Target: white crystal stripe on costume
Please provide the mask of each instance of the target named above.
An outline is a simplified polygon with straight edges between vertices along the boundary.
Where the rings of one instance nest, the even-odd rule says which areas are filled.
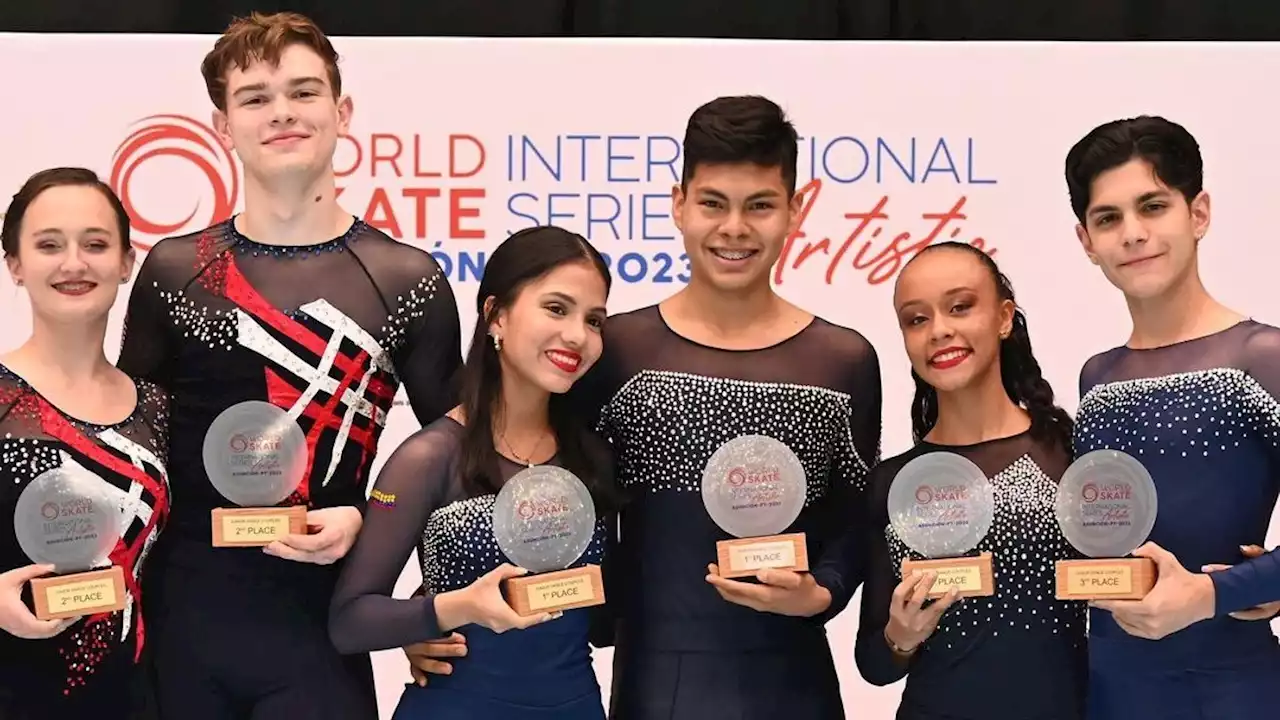
[[[846,408],[852,408],[852,397],[847,393],[824,387],[794,383],[763,382],[699,375],[675,371],[657,370],[642,370],[634,375],[622,385],[608,401],[600,414],[602,423],[614,401],[622,397],[637,384],[650,380],[671,381],[678,383],[707,384],[722,385],[747,389],[780,390],[790,390],[830,397],[838,401]],[[860,473],[868,473],[871,465],[861,456],[854,441],[851,423],[846,419],[841,429],[846,445],[849,449]],[[880,449],[877,445],[872,464],[879,462]]]
[[[130,439],[111,429],[107,429],[96,436],[110,447],[128,456],[135,466],[145,470],[144,463],[163,471],[164,465],[157,455],[144,446]],[[167,484],[167,474],[164,480]]]
[[[354,419],[355,411],[353,406],[348,404],[339,427],[335,444],[335,448],[345,446]],[[333,475],[341,458],[341,453],[336,451],[330,454],[329,466],[324,478],[325,485]],[[356,391],[362,397],[372,377],[373,372],[372,365],[370,371],[365,373],[362,377]]]
[[[375,372],[385,363],[385,354],[378,342],[358,324],[339,311],[326,300],[320,299],[302,306],[301,310],[331,329],[331,342],[321,362],[328,372],[344,338],[348,338],[369,355],[372,361],[360,378],[354,393],[358,397],[363,398]],[[348,402],[336,435],[334,452],[330,453],[329,463],[322,481],[322,486],[327,485],[335,473],[342,456],[337,448],[345,448],[356,410]],[[304,397],[307,402],[312,398]]]
[[[328,327],[336,334],[346,337],[368,354],[377,368],[388,373],[393,370],[390,360],[380,343],[360,325],[337,309],[324,299],[319,299],[303,305],[300,309],[310,316]]]
[[[159,470],[160,480],[168,488],[167,471],[158,456],[149,449],[111,429],[98,433],[98,438],[106,445],[128,456],[134,465],[145,472],[145,463]],[[141,575],[143,564],[159,534],[153,530],[143,540],[143,546],[137,557],[132,571],[135,578]],[[136,495],[139,506],[137,516],[143,523],[143,530],[150,521],[153,510],[142,502],[141,495],[144,489],[139,483],[133,482],[131,486],[131,495]],[[133,597],[129,594],[126,598],[126,607],[122,617],[121,639],[127,638],[131,625]],[[145,507],[145,518],[141,509]]]
[[[1107,405],[1102,397],[1107,396],[1122,400],[1147,401],[1146,394],[1153,390],[1201,390],[1200,385],[1209,380],[1215,380],[1239,391],[1245,400],[1254,402],[1262,417],[1269,422],[1273,440],[1280,429],[1280,401],[1251,375],[1247,371],[1237,368],[1211,368],[1207,369],[1158,376],[1106,382],[1094,386],[1082,397],[1079,405],[1082,410],[1087,403],[1098,402]]]
[[[306,383],[309,391],[313,387],[318,391],[323,391],[331,395],[337,392],[339,381],[328,374],[327,368],[314,368],[291,352],[259,325],[255,319],[237,308],[235,312],[237,324],[237,342],[290,372]],[[342,401],[366,417],[370,417],[379,425],[385,425],[385,412],[349,387],[342,393]]]
[[[129,490],[126,491],[104,480],[100,476],[84,467],[63,450],[60,454],[60,466],[64,468],[75,468],[97,479],[101,490],[109,496],[111,502],[119,508],[123,523],[122,535],[127,534],[132,524],[136,521],[141,523],[144,530],[150,520],[154,509],[142,500],[143,486],[135,481],[131,482]],[[131,625],[133,597],[127,592],[124,599],[125,605],[122,614],[121,639],[127,638]],[[115,442],[117,438],[122,441],[121,445],[130,443],[113,430],[107,430],[97,435],[108,445],[129,454],[127,450],[117,447]],[[138,562],[130,571],[136,579],[140,573],[142,560],[154,537],[153,533],[144,540],[144,549],[138,556]],[[131,455],[134,466],[141,467],[137,457]],[[108,439],[108,435],[116,437]]]
[[[332,333],[321,356],[315,369],[318,376],[323,377],[330,377],[331,371],[342,344],[343,336],[337,333]],[[288,411],[289,416],[297,421],[313,401],[320,389],[318,383],[309,382],[299,395],[297,399]],[[362,397],[356,393],[355,397]]]
[[[354,329],[373,350],[360,344],[360,340],[353,340],[374,358],[381,356],[381,349],[368,334],[326,302],[316,301],[303,307],[309,314],[314,311],[324,316],[315,318],[331,328],[330,338],[316,368],[310,367],[301,358],[290,352],[246,313],[237,309],[237,342],[288,369],[306,382],[306,387],[288,411],[291,418],[298,419],[323,388],[331,395],[337,392],[338,382],[329,374],[347,332]],[[377,368],[376,361],[368,364],[354,389],[349,386],[343,390],[341,397],[346,407],[335,438],[328,465],[321,480],[321,487],[327,486],[333,477],[345,449],[355,413],[371,416],[378,425],[385,425],[385,413],[366,399],[364,394]]]

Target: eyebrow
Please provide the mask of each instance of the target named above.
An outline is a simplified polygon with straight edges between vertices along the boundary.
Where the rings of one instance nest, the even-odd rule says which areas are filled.
[[[572,305],[578,305],[577,301],[571,296],[561,292],[555,291],[547,293],[546,297],[550,299],[557,299]],[[596,306],[598,307],[591,308],[589,312],[597,312],[602,313],[606,312],[606,308],[603,306]]]
[[[975,290],[966,286],[960,286],[943,292],[943,297],[948,297],[963,293],[976,293]],[[925,300],[919,299],[909,299],[898,306],[897,311],[900,312],[914,305],[927,304]]]
[[[291,87],[296,87],[309,84],[324,84],[324,79],[314,76],[307,76],[305,77],[293,78],[287,83]],[[258,92],[265,90],[268,85],[264,82],[259,82],[243,86],[234,91],[232,95],[240,95],[245,93]]]
[[[1172,194],[1167,190],[1160,189],[1147,192],[1139,196],[1136,201],[1136,204],[1141,204],[1156,199],[1168,198]],[[1095,216],[1107,212],[1114,212],[1119,211],[1119,207],[1114,205],[1102,205],[1089,210],[1088,215]]]
[[[752,194],[748,196],[747,201],[763,199],[772,199],[781,197],[780,193],[773,189],[766,189]],[[706,188],[698,190],[700,194],[713,197],[719,199],[728,200],[728,196],[724,193],[713,188]]]
[[[61,236],[66,234],[61,228],[43,228],[34,233],[35,236],[54,234]],[[83,233],[95,233],[110,234],[110,230],[99,227],[87,227],[89,228],[84,228]]]

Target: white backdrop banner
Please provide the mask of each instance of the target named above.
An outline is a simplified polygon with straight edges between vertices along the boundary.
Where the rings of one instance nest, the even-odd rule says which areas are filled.
[[[1129,327],[1123,301],[1083,255],[1075,239],[1063,176],[1063,160],[1070,144],[1100,122],[1140,114],[1161,114],[1187,126],[1203,145],[1215,222],[1203,247],[1202,274],[1217,297],[1264,322],[1280,323],[1274,277],[1280,254],[1273,239],[1277,182],[1269,167],[1280,160],[1280,133],[1257,131],[1278,109],[1276,96],[1261,90],[1260,78],[1280,76],[1280,47],[1264,44],[884,44],[712,41],[337,39],[345,85],[356,106],[351,136],[340,140],[335,163],[344,207],[399,239],[431,250],[450,274],[467,338],[484,255],[509,233],[532,224],[555,223],[583,234],[609,256],[616,275],[610,310],[625,311],[658,301],[687,282],[687,259],[670,217],[670,189],[679,178],[681,137],[689,113],[718,94],[764,94],[788,110],[801,133],[799,181],[807,191],[803,229],[789,240],[774,274],[779,291],[797,304],[865,334],[878,348],[884,380],[884,452],[887,457],[909,447],[911,378],[891,304],[892,283],[904,260],[929,242],[958,239],[992,250],[1025,306],[1038,357],[1065,408],[1075,410],[1078,370],[1089,355],[1124,342]],[[181,36],[0,35],[0,62],[11,107],[0,118],[5,147],[0,186],[13,193],[30,173],[54,165],[84,165],[110,180],[129,208],[141,251],[165,235],[197,230],[243,207],[243,180],[236,159],[218,145],[209,127],[211,109],[198,68],[214,38]],[[861,680],[852,661],[859,597],[848,610],[828,626],[847,705],[853,718],[891,718],[901,687],[873,688]],[[0,345],[14,346],[30,331],[24,296],[10,284],[0,295]],[[384,715],[389,718],[407,673],[401,652],[374,654]],[[419,426],[403,405],[391,414],[379,457]],[[125,295],[122,291],[108,340],[114,358]],[[595,654],[607,697],[610,652]],[[399,586],[405,596],[420,579],[410,563]]]

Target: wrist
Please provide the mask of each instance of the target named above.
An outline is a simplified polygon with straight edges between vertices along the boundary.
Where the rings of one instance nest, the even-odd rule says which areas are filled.
[[[830,608],[832,601],[832,596],[829,590],[828,590],[820,584],[815,582],[811,591],[808,611],[805,616],[810,617],[816,616],[826,612]]]
[[[471,607],[465,589],[466,588],[434,595],[431,600],[434,604],[437,623],[441,632],[446,633],[463,626],[474,623],[471,617]]]
[[[918,648],[919,643],[912,643],[902,642],[894,638],[888,626],[886,626],[883,635],[886,643],[895,654],[902,657],[908,657],[914,654]]]
[[[1197,619],[1208,620],[1214,618],[1216,611],[1216,587],[1211,574],[1194,574],[1195,589],[1194,598]]]

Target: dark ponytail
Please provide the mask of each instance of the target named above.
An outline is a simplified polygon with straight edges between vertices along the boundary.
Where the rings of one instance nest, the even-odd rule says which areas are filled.
[[[1045,378],[1033,352],[1025,312],[1017,306],[1011,282],[987,253],[968,244],[948,241],[929,246],[915,256],[940,248],[963,250],[980,259],[993,278],[999,300],[1015,302],[1015,310],[1010,335],[1000,341],[1000,363],[1002,384],[1010,399],[1029,413],[1031,420],[1031,435],[1039,440],[1055,443],[1069,452],[1072,446],[1073,421],[1067,412],[1055,404],[1054,391]],[[937,422],[938,410],[937,392],[913,371],[912,376],[916,389],[911,408],[913,434],[917,442],[924,438]]]

